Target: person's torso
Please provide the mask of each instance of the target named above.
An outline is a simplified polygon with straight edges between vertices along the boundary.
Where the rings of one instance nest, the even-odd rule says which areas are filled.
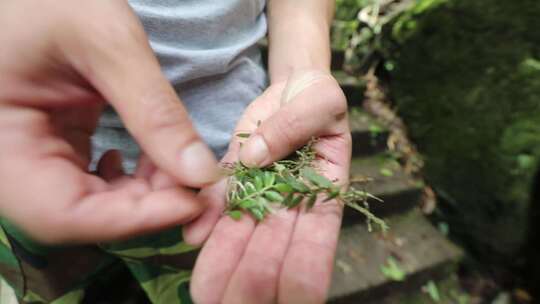
[[[162,66],[164,72],[172,83],[176,84],[203,77],[226,73],[232,69],[243,56],[254,56],[248,52],[266,33],[266,22],[264,14],[265,0],[129,0],[130,4],[142,22],[150,40],[152,46]]]
[[[265,0],[129,0],[130,4],[142,22],[150,42],[165,75],[173,85],[187,109],[196,128],[201,136],[219,157],[225,153],[235,125],[246,106],[263,91],[267,84],[267,79],[256,43],[266,35],[267,24],[264,12]],[[138,147],[125,129],[115,112],[109,108],[102,116],[96,133],[93,137],[93,167],[101,154],[110,149],[116,149],[122,151],[125,158],[125,166],[130,172],[134,168],[139,151]]]

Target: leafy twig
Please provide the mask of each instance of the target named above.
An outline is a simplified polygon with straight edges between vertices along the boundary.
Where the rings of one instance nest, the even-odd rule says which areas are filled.
[[[253,216],[256,220],[261,221],[276,208],[295,208],[303,203],[308,211],[314,206],[318,199],[322,199],[323,203],[334,200],[358,211],[366,217],[369,229],[371,232],[372,223],[376,224],[381,230],[386,231],[388,227],[384,221],[369,211],[368,199],[381,200],[365,191],[356,189],[352,187],[347,190],[342,189],[327,178],[317,172],[314,163],[316,156],[313,145],[316,140],[312,140],[309,144],[296,152],[295,156],[284,160],[278,161],[265,168],[248,168],[240,162],[226,165],[230,171],[230,177],[227,192],[227,202],[226,213],[235,219],[240,219],[243,213],[247,212]]]

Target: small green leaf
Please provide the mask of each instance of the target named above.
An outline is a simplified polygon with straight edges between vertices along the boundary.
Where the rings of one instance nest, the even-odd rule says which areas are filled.
[[[268,204],[268,200],[262,196],[258,196],[256,199],[257,201],[259,206],[262,206]]]
[[[395,281],[402,281],[405,279],[406,275],[405,271],[401,269],[401,268],[398,263],[393,257],[388,257],[386,265],[381,265],[380,269],[383,274],[384,275],[388,278]]]
[[[386,177],[392,177],[394,174],[395,173],[391,170],[387,168],[381,168],[380,171],[381,175],[385,176]]]
[[[316,201],[317,197],[318,196],[314,193],[309,196],[308,201],[306,205],[306,207],[308,210],[312,208],[314,205]]]
[[[257,207],[255,208],[263,208],[269,204],[269,201],[265,198],[262,196],[260,196],[256,198],[257,203]]]
[[[233,220],[237,220],[237,221],[241,219],[242,217],[242,212],[237,210],[233,210],[235,211],[229,211],[228,214]]]
[[[287,176],[286,179],[287,184],[291,186],[295,191],[302,193],[308,193],[310,190],[304,183],[295,178],[291,176]]]
[[[273,202],[281,202],[285,199],[277,192],[273,191],[268,191],[264,193],[264,196],[269,200]]]
[[[281,201],[282,205],[286,206],[290,206],[291,202],[293,198],[293,192],[289,192],[282,202]]]
[[[370,132],[372,136],[376,136],[382,133],[383,131],[382,127],[379,126],[379,125],[372,123],[369,126],[369,132]]]
[[[257,202],[251,199],[245,199],[241,201],[239,205],[240,208],[247,209],[252,208],[252,207],[257,205]]]
[[[246,182],[244,188],[245,186],[246,192],[247,193],[245,194],[250,195],[257,192],[257,190],[255,186],[256,185],[254,185],[250,182]]]
[[[265,215],[265,213],[259,209],[255,208],[251,208],[253,209],[250,209],[251,214],[259,221],[262,221],[264,219]]]
[[[238,198],[242,198],[248,195],[245,190],[240,189],[239,191],[238,189]]]
[[[301,203],[304,198],[304,196],[300,194],[293,198],[291,202],[288,206],[289,209],[295,208],[297,206]]]
[[[430,280],[423,288],[424,291],[427,292],[431,299],[435,302],[440,302],[441,299],[439,291],[436,285],[433,280]]]
[[[240,138],[248,138],[252,135],[249,133],[237,133],[236,136]]]
[[[274,213],[274,210],[270,207],[271,206],[267,204],[265,205],[264,206],[264,213],[266,214],[270,213],[270,214]]]
[[[282,193],[288,193],[293,191],[293,189],[290,185],[282,183],[278,183],[280,184],[276,184],[274,187],[276,190]]]
[[[262,189],[264,186],[263,180],[261,176],[257,175],[256,177],[255,175],[254,181],[256,190],[258,191],[262,190]]]
[[[325,188],[330,188],[334,185],[333,184],[330,180],[323,176],[316,173],[316,171],[310,168],[306,168],[302,169],[302,176],[309,180],[312,183],[320,187]]]
[[[531,155],[525,154],[521,154],[517,156],[517,159],[518,167],[523,170],[529,169],[535,165],[535,158]]]
[[[257,168],[251,168],[247,170],[247,175],[253,178],[260,176],[261,178],[264,176],[264,172],[261,169]]]
[[[282,176],[280,174],[276,174],[276,178],[275,183],[283,183],[287,184],[287,180]]]
[[[448,236],[450,228],[448,224],[449,223],[443,222],[439,222],[438,225],[438,229],[443,235]]]
[[[270,187],[274,185],[275,179],[275,174],[270,172],[265,172],[264,175],[264,181],[265,187]]]

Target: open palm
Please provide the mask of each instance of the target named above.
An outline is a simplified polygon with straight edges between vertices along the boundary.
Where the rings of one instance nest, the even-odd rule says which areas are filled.
[[[222,215],[226,182],[223,181],[202,191],[199,195],[212,206],[199,220],[184,229],[185,239],[191,243],[201,243],[208,237],[195,266],[191,288],[193,299],[199,303],[321,303],[325,301],[330,282],[335,251],[337,244],[342,215],[342,207],[337,201],[319,202],[308,212],[304,208],[282,209],[259,223],[247,215],[238,221]],[[351,140],[347,117],[346,100],[338,84],[330,75],[323,73],[312,73],[290,78],[288,82],[273,84],[247,108],[237,127],[236,132],[250,132],[252,136],[240,147],[241,138],[234,138],[223,162],[233,162],[241,159],[243,163],[253,166],[265,166],[290,154],[314,137],[319,138],[314,147],[317,154],[316,166],[326,177],[343,185],[347,185],[350,160]],[[255,142],[261,139],[266,143],[266,155],[261,154],[261,145]]]

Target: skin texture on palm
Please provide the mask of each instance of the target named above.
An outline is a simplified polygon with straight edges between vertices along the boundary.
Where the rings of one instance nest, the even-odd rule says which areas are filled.
[[[332,271],[333,260],[341,222],[342,207],[337,201],[319,202],[308,212],[301,208],[280,210],[257,225],[250,216],[245,216],[239,221],[235,221],[226,216],[220,218],[225,202],[225,183],[221,182],[200,192],[200,197],[206,200],[210,206],[207,212],[197,221],[184,229],[185,241],[200,244],[211,233],[203,248],[195,267],[191,286],[193,299],[199,303],[321,303],[325,301]],[[327,177],[343,185],[347,185],[351,142],[346,112],[346,101],[336,81],[325,73],[307,71],[292,76],[287,83],[278,83],[269,87],[265,93],[251,104],[238,124],[236,131],[253,133],[241,149],[238,139],[234,139],[223,162],[232,162],[240,159],[253,165],[264,166],[282,158],[304,145],[313,137],[319,138],[314,148],[318,156],[315,166]],[[249,158],[249,142],[260,135],[268,145],[268,155],[259,163]],[[304,87],[297,90],[289,101],[284,98],[299,84]],[[303,81],[309,73],[313,81]]]

